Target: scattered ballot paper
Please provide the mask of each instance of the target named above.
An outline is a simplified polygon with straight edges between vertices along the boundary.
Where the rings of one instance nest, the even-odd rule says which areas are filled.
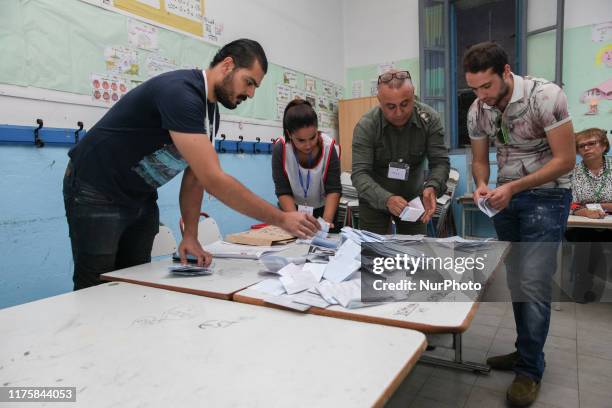
[[[289,276],[293,273],[297,273],[301,272],[302,268],[302,267],[292,263],[287,264],[287,265],[275,272],[277,275],[284,276]]]
[[[336,283],[342,282],[355,272],[360,269],[361,265],[360,261],[348,256],[342,256],[340,257],[336,256],[330,260],[325,269],[324,274],[325,279],[330,281]]]
[[[276,296],[268,295],[263,298],[264,302],[265,302],[281,306],[290,309],[303,312],[307,311],[312,306],[304,304],[295,302],[291,300],[291,298],[285,295],[281,296]]]
[[[416,197],[408,203],[408,204],[403,210],[400,215],[400,220],[406,221],[415,222],[421,217],[425,210],[423,205],[419,197]]]
[[[350,239],[347,239],[340,247],[337,251],[335,257],[338,258],[343,257],[350,258],[358,260],[361,260],[361,246],[357,243]]]
[[[301,292],[309,289],[317,285],[318,282],[313,274],[308,270],[304,271],[301,267],[296,267],[298,268],[293,269],[286,274],[281,276],[279,279],[288,294],[293,294]]]
[[[279,296],[285,294],[285,290],[282,284],[279,279],[275,278],[271,278],[262,281],[248,288],[250,289],[270,295],[275,296]]]
[[[288,296],[291,300],[293,302],[323,308],[327,308],[330,304],[324,300],[320,295],[309,292],[302,292],[294,295]]]
[[[288,257],[277,255],[267,255],[260,258],[260,263],[265,267],[267,272],[276,273],[278,274],[279,270],[280,270],[291,263],[297,265],[302,264],[306,262],[306,257]]]
[[[361,279],[353,279],[351,280],[342,282],[338,284],[333,286],[333,293],[334,297],[342,307],[348,308],[351,303],[357,302],[361,301]]]
[[[209,275],[213,274],[213,267],[212,263],[209,267],[201,267],[193,265],[177,264],[179,265],[169,265],[168,270],[173,274],[183,276],[196,276]]]
[[[495,215],[500,211],[496,209],[489,205],[488,200],[487,198],[481,197],[478,200],[477,204],[480,210],[484,213],[489,217],[493,217]]]
[[[320,282],[323,276],[325,269],[327,266],[327,264],[313,263],[308,263],[303,266],[302,271],[309,272],[312,274],[317,283]]]

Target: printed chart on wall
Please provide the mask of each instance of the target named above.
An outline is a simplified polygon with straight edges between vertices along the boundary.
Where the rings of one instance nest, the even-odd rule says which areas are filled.
[[[591,39],[593,43],[597,45],[598,49],[594,56],[594,70],[607,71],[607,80],[592,84],[591,88],[585,90],[580,97],[580,102],[586,105],[586,110],[584,114],[591,116],[600,115],[600,113],[612,113],[612,109],[607,109],[612,98],[612,21],[606,23],[591,25]]]
[[[114,0],[113,5],[118,8],[134,14],[200,37],[204,37],[204,0],[164,0],[163,2],[160,0]]]
[[[318,116],[320,128],[337,128],[338,100],[344,95],[344,88],[329,81],[319,79],[305,74],[301,74],[293,70],[284,67],[282,71],[281,83],[276,85],[276,120],[282,121],[285,109],[287,105],[291,100],[298,99],[302,99],[307,101],[311,104]],[[303,81],[300,79],[303,75]]]
[[[93,101],[99,102],[109,106],[113,105],[128,92],[128,87],[124,78],[98,74],[91,74],[91,93]]]
[[[128,42],[130,46],[149,51],[157,51],[159,47],[158,44],[158,28],[152,25],[132,19],[128,19]]]

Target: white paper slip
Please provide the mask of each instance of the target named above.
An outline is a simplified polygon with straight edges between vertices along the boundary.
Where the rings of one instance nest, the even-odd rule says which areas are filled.
[[[320,216],[317,220],[321,228],[317,233],[316,236],[320,237],[321,238],[327,238],[330,227],[330,224],[321,217]]]
[[[339,302],[341,306],[348,307],[352,303],[361,301],[361,279],[354,279],[348,281],[342,282],[333,286],[332,288],[335,299]]]
[[[347,256],[342,256],[340,257],[336,256],[330,260],[325,270],[324,274],[324,278],[332,282],[337,283],[344,281],[346,279],[361,267],[361,262]]]
[[[302,271],[306,272],[310,272],[313,276],[317,284],[322,278],[325,270],[327,266],[327,264],[315,263],[308,263],[303,266]]]
[[[445,204],[449,201],[451,197],[447,194],[446,194],[444,195],[443,195],[436,200],[438,204],[444,205]]]
[[[357,243],[352,240],[347,239],[340,247],[337,251],[335,257],[344,257],[348,259],[352,259],[361,260],[361,246]]]
[[[407,203],[409,204],[403,209],[400,215],[400,219],[404,221],[414,222],[418,220],[424,212],[424,207],[419,197],[417,197]]]
[[[315,286],[318,282],[310,271],[304,271],[300,268],[299,270],[292,270],[285,275],[281,276],[279,279],[288,294],[293,294],[301,292],[311,288]]]
[[[293,263],[288,263],[288,264],[276,271],[269,271],[271,270],[265,271],[281,276],[286,276],[290,275],[293,271],[300,271],[302,267],[301,265],[297,265]]]
[[[333,284],[330,281],[324,280],[318,284],[315,288],[316,290],[326,302],[332,305],[338,304],[338,302],[335,298],[333,294],[333,287],[332,289]]]
[[[292,263],[296,265],[300,265],[306,262],[306,257],[288,257],[277,255],[265,255],[260,258],[260,263],[265,267],[266,271],[273,273],[277,273],[283,268]]]
[[[500,211],[490,206],[487,199],[481,196],[478,200],[477,204],[480,210],[484,213],[489,217],[493,217],[495,215]]]
[[[292,301],[298,303],[317,307],[324,308],[328,307],[330,304],[322,298],[319,294],[314,294],[306,291],[294,295],[288,296]]]
[[[294,310],[304,312],[308,310],[312,306],[291,301],[291,299],[285,295],[281,296],[276,296],[268,295],[263,298],[264,301],[268,303],[274,304],[288,308]]]
[[[285,293],[285,289],[283,285],[278,278],[270,278],[262,281],[248,288],[263,293],[276,296],[279,296]]]
[[[590,204],[586,204],[586,208],[589,210],[594,211],[599,211],[604,212],[603,207],[598,203],[592,203]]]

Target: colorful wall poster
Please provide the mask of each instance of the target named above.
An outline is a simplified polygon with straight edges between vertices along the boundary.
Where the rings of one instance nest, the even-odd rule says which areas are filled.
[[[109,73],[121,75],[132,75],[136,76],[139,75],[139,64],[137,51],[133,48],[120,46],[106,46],[104,53],[106,68]]]
[[[297,72],[293,71],[294,70],[285,69],[283,72],[283,84],[289,86],[293,88],[297,88]]]
[[[316,78],[306,75],[304,77],[304,89],[309,92],[317,92],[316,82]]]
[[[111,106],[124,96],[128,91],[127,81],[123,78],[109,75],[95,74],[91,74],[90,79],[92,100],[94,101],[103,103]]]
[[[158,48],[158,28],[152,25],[130,18],[127,23],[128,27],[128,43],[133,47],[155,52]]]

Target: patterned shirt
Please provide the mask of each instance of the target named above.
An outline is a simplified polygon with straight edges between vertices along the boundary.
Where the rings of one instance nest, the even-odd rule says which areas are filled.
[[[608,203],[612,202],[612,157],[606,156],[604,159],[603,167],[596,176],[587,169],[583,162],[577,163],[574,169],[571,180],[573,197],[573,202],[581,204],[598,203]]]
[[[522,178],[540,169],[553,158],[552,152],[546,137],[547,132],[571,120],[568,112],[566,96],[561,88],[555,84],[546,80],[513,75],[514,89],[509,103],[503,113],[498,108],[489,106],[483,102],[476,99],[470,108],[468,115],[468,131],[471,139],[493,138],[497,151],[498,173],[497,181],[498,185]],[[536,188],[570,188],[570,173]]]

